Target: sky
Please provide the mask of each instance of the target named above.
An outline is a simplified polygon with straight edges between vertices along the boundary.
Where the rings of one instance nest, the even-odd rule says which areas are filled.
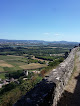
[[[80,42],[80,0],[0,0],[0,39],[20,40],[37,40],[54,41],[63,41],[61,40],[68,41],[75,41]]]

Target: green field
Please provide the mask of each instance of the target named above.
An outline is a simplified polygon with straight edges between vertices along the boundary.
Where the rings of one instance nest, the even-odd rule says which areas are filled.
[[[1,79],[5,79],[5,73],[0,73],[0,77]]]
[[[2,46],[2,48],[0,48],[0,74],[2,71],[2,75],[0,76],[3,76],[5,79],[5,74],[3,74],[4,71],[4,73],[9,72],[15,72],[19,70],[36,70],[34,69],[38,70],[39,69],[48,66],[46,65],[49,61],[50,62],[56,59],[62,57],[57,54],[64,54],[67,50],[68,52],[69,48],[65,46],[64,47],[62,46],[63,47],[53,46],[36,46],[32,47],[34,46],[28,47],[10,47],[10,45],[4,46],[6,45]],[[56,56],[50,56],[54,54],[56,54],[58,55]]]
[[[46,67],[45,63],[44,65],[43,64],[35,63],[33,64],[33,63],[31,64],[31,63],[29,64],[28,61],[30,61],[30,59],[28,59],[25,56],[14,56],[14,55],[6,55],[6,56],[0,55],[0,72],[2,72],[2,73],[0,73],[0,78],[4,79],[5,78],[5,72],[8,72],[8,71],[10,72],[10,71],[13,72],[13,71],[23,70],[23,69],[31,69],[32,70],[32,69],[37,69],[38,68]],[[4,72],[4,73],[3,73]]]

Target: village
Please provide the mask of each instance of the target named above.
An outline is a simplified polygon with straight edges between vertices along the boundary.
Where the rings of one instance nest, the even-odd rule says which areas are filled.
[[[4,80],[0,78],[0,88],[1,88],[6,85],[11,83],[12,82],[17,83],[15,84],[19,84],[19,80],[17,79],[12,78],[4,79]],[[34,70],[31,72],[30,73],[27,69],[27,71],[25,70],[23,71],[24,75],[23,80],[28,80],[28,77],[29,73],[39,74],[40,72],[41,71]]]

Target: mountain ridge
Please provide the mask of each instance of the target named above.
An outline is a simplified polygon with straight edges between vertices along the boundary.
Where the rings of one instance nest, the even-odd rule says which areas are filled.
[[[54,43],[59,44],[57,43],[64,44],[79,44],[79,42],[66,41],[50,41],[38,40],[14,40],[4,39],[0,39],[0,42],[20,42],[24,43],[22,42],[29,43]]]

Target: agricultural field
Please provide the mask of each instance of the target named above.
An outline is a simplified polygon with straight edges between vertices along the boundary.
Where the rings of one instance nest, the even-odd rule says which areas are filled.
[[[37,69],[41,68],[46,67],[46,64],[34,63],[29,63],[30,59],[26,59],[28,58],[23,56],[9,55],[5,55],[7,56],[0,55],[0,78],[4,78],[3,79],[5,78],[5,73],[9,71],[15,71],[22,70],[26,69],[24,70],[29,69],[30,70]],[[33,59],[33,61],[34,61],[34,60]],[[3,75],[3,73],[4,73],[4,74]]]
[[[31,63],[27,65],[21,65],[20,68],[27,69],[36,69],[44,67],[46,67],[45,63],[43,66],[43,64],[35,63]]]
[[[0,49],[0,73],[2,73],[1,77],[0,78],[5,78],[5,73],[8,72],[6,73],[11,72],[15,72],[19,70],[32,70],[32,71],[36,69],[39,70],[45,67],[47,67],[48,63],[55,60],[56,59],[61,58],[59,57],[63,57],[65,52],[69,51],[70,47],[69,45],[69,47],[65,46],[63,48],[63,45],[59,47],[58,45],[56,46],[34,46],[18,47],[14,47],[16,46],[10,47],[9,45],[5,46],[5,44],[3,48],[3,45]]]
[[[53,44],[47,46],[41,45],[34,45],[36,46],[30,45],[25,45],[27,44],[20,46],[14,45],[2,44],[0,47],[0,106],[4,106],[5,103],[5,106],[12,106],[20,97],[24,95],[31,89],[39,82],[43,79],[45,75],[46,75],[54,68],[59,64],[64,61],[64,60],[68,55],[69,51],[72,47],[72,45],[61,45],[57,44],[53,45]],[[16,100],[15,98],[16,96]]]

